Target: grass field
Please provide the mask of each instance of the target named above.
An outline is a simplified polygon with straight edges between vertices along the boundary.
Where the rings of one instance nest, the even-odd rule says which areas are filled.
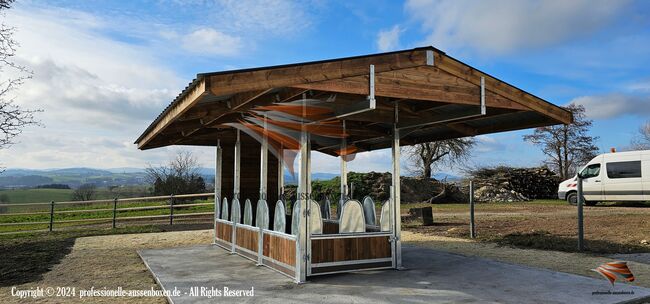
[[[68,201],[72,200],[72,193],[75,191],[71,189],[10,189],[6,190],[0,190],[0,195],[5,195],[9,199],[9,203],[38,203],[54,201],[57,202]],[[96,188],[96,199],[111,199],[117,197],[121,198],[145,196],[148,194],[146,186],[130,186],[126,187],[122,187],[111,190],[107,188]]]
[[[55,230],[67,229],[82,226],[112,225],[113,203],[80,203],[55,205],[54,226]],[[50,214],[50,204],[35,206],[14,206],[8,207],[8,213],[0,215],[0,233],[37,230],[43,230],[49,228]],[[119,226],[138,224],[128,217],[155,216],[165,216],[170,214],[169,204],[167,200],[159,200],[155,201],[139,201],[135,202],[125,201],[118,201],[116,217]],[[175,221],[180,222],[186,221],[184,215],[188,214],[212,212],[214,208],[213,199],[186,199],[175,201],[174,215],[179,217]],[[160,222],[169,223],[167,217],[152,219],[142,219],[138,221],[147,223]],[[197,206],[182,206],[190,204],[206,204]],[[141,208],[134,210],[119,210],[127,208]],[[211,218],[211,216],[199,216],[200,219]],[[81,221],[72,223],[65,223],[61,221]],[[38,214],[20,214],[22,213],[40,213]],[[21,224],[19,225],[8,225],[10,224]]]

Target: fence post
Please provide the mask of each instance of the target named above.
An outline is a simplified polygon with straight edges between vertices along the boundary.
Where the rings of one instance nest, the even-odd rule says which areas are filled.
[[[55,204],[54,201],[51,201],[50,216],[49,232],[53,231],[54,215],[54,208]]]
[[[473,180],[469,180],[469,194],[470,214],[470,235],[471,239],[476,238],[475,219],[474,214],[475,209],[474,196],[474,187]]]
[[[174,194],[170,195],[170,216],[169,214],[170,220],[169,225],[173,225],[174,206]]]
[[[584,233],[583,210],[584,199],[583,192],[583,179],[579,173],[577,176],[577,201],[578,223],[578,250],[583,252],[584,248]]]
[[[116,219],[117,203],[118,199],[116,198],[114,198],[113,207],[112,228],[115,229],[116,227]]]

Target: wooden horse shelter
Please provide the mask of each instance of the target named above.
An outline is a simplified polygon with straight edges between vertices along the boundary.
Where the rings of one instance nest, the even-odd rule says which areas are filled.
[[[401,267],[400,178],[400,147],[419,143],[572,122],[572,115],[563,109],[463,63],[432,47],[345,58],[258,68],[199,74],[150,125],[135,142],[143,150],[173,145],[216,146],[214,244],[289,276],[297,282],[305,282],[309,276],[341,272]],[[360,201],[349,197],[346,165],[356,154],[386,148],[392,149],[392,182],[390,200],[375,203],[369,196]],[[317,200],[311,194],[311,151],[318,151],[340,160],[341,198]],[[294,202],[283,197],[284,170],[293,171],[297,162],[298,194]]]

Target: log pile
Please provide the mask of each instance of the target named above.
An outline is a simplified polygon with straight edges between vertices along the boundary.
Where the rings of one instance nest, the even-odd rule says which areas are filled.
[[[516,168],[501,166],[493,168],[483,168],[475,170],[471,173],[475,186],[475,200],[483,202],[504,202],[525,201],[533,199],[548,199],[557,197],[557,188],[560,182],[559,177],[549,169],[545,167],[527,168]]]

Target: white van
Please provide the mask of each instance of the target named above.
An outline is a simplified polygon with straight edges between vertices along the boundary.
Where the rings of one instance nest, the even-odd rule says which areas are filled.
[[[585,203],[588,207],[602,201],[650,201],[650,150],[642,151],[617,152],[602,154],[592,159],[581,169],[580,173],[583,178],[583,188]],[[561,182],[558,191],[558,197],[572,204],[577,204],[577,177]]]

